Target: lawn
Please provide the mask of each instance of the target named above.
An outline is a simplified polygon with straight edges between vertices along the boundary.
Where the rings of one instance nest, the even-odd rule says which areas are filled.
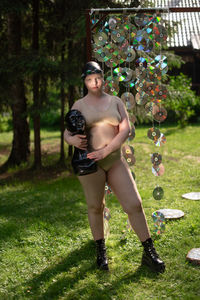
[[[111,299],[115,300],[150,299],[200,299],[200,266],[194,265],[185,260],[189,250],[193,248],[200,248],[200,223],[199,219],[200,201],[194,201],[184,200],[180,195],[194,191],[200,191],[200,127],[195,125],[180,129],[175,126],[162,125],[160,130],[166,135],[167,143],[161,147],[156,147],[151,140],[147,138],[148,127],[136,127],[136,138],[131,143],[135,150],[136,163],[133,169],[136,176],[136,182],[143,201],[143,205],[151,232],[158,252],[166,264],[166,272],[162,274],[155,274],[140,265],[142,249],[137,237],[133,232],[126,229],[127,218],[113,193],[107,197],[106,206],[110,209],[111,215],[110,224],[110,234],[106,242],[110,268],[110,272],[106,273],[96,269],[95,260],[95,250],[87,220],[87,210],[82,189],[79,182],[68,170],[48,168],[48,164],[54,164],[59,156],[59,132],[47,131],[42,131],[43,164],[47,167],[40,172],[15,170],[11,170],[6,174],[1,175],[0,181],[0,299],[4,300],[11,299],[46,299],[50,300],[73,299]],[[156,235],[151,213],[160,208],[171,208],[183,210],[186,216],[178,220],[167,221],[165,232],[160,235]],[[165,175],[156,178],[152,173],[150,155],[154,152],[159,152],[163,157],[163,163],[165,167]],[[0,163],[4,162],[9,153],[12,134],[4,132],[1,136],[0,151]],[[164,190],[164,198],[160,200],[155,200],[152,195],[153,190],[158,183]]]

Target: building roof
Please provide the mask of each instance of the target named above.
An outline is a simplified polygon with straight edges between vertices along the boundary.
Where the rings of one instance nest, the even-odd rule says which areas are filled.
[[[163,19],[168,20],[171,28],[175,28],[172,31],[172,36],[168,38],[167,42],[169,47],[176,48],[192,48],[195,50],[200,50],[200,12],[171,12],[163,14]],[[193,8],[196,7],[200,7],[200,0],[153,0],[152,3],[154,7],[189,7]],[[178,25],[174,26],[175,22]]]

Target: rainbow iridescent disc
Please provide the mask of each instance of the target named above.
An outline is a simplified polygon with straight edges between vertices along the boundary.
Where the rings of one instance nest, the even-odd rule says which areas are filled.
[[[167,40],[167,32],[164,26],[157,24],[158,25],[154,25],[153,30],[154,36],[156,41],[159,43],[163,42]]]
[[[147,133],[147,137],[155,142],[158,141],[159,137],[160,139],[161,134],[160,130],[157,128],[153,127],[149,129]]]
[[[117,30],[112,30],[111,33],[111,37],[114,42],[119,43],[123,43],[126,37],[125,32],[123,30],[119,29]]]
[[[156,187],[153,191],[153,198],[156,200],[161,200],[163,198],[164,194],[164,189],[163,191],[162,187],[158,187],[160,186]]]
[[[128,137],[128,141],[132,141],[135,137],[135,126],[133,126],[132,125],[131,130]]]
[[[151,16],[143,13],[138,13],[134,18],[135,24],[140,27],[143,27],[147,25],[151,20],[152,18],[152,14]]]
[[[142,57],[141,57],[137,59],[135,63],[135,65],[138,69],[138,67],[143,68],[147,68],[147,64],[148,62],[146,58]]]
[[[114,96],[118,95],[119,91],[119,86],[117,81],[115,80],[107,81],[106,79],[105,83],[104,88],[105,93],[107,93],[111,95],[115,95]]]
[[[135,100],[138,105],[144,105],[148,102],[149,98],[149,96],[144,92],[140,92],[142,93],[137,93],[135,96]]]
[[[106,206],[104,209],[104,220],[105,218],[108,222],[109,221],[111,217],[110,212],[110,211]]]
[[[152,167],[152,173],[156,176],[162,176],[164,174],[165,168],[164,170],[164,166],[162,163],[158,166],[154,165]]]
[[[129,46],[125,52],[124,52],[126,56],[126,62],[131,62],[135,59],[136,55],[135,51],[130,47]]]
[[[136,76],[139,81],[143,81],[141,80],[146,79],[147,75],[147,69],[142,67],[140,68],[136,68],[135,70]]]
[[[165,120],[167,117],[167,112],[165,108],[164,107],[160,107],[156,105],[156,107],[154,111],[153,112],[153,119],[159,122],[161,122],[165,121]]]
[[[129,92],[126,92],[122,94],[121,98],[127,109],[128,110],[132,109],[133,107],[134,109],[135,103],[134,95],[133,94]]]
[[[98,33],[93,36],[94,41],[96,44],[96,45],[100,46],[104,46],[106,43],[108,39],[108,38],[107,34],[103,32],[100,32]]]
[[[94,52],[95,54],[95,58],[100,62],[104,62],[108,61],[111,57],[111,54],[109,58],[106,53],[104,48],[100,48],[98,49]]]
[[[157,166],[161,164],[162,160],[162,155],[158,153],[153,153],[151,156],[151,160],[152,164],[156,165]]]
[[[161,133],[159,138],[158,139],[154,141],[155,145],[159,147],[165,144],[166,142],[166,138],[164,134],[162,133]]]

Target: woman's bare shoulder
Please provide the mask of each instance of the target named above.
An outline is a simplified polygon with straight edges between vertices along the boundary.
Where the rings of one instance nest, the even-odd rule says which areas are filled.
[[[81,98],[74,102],[73,107],[72,105],[72,109],[74,109],[81,110],[81,106],[83,101],[85,97],[83,98]]]

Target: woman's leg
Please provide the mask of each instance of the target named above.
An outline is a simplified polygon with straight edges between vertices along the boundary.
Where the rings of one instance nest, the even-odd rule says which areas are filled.
[[[148,239],[150,235],[145,216],[141,203],[141,199],[134,180],[133,179],[131,172],[126,162],[125,162],[123,158],[120,160],[116,161],[112,167],[111,167],[107,173],[107,179],[108,183],[113,191],[116,195],[125,212],[127,213],[131,225],[135,232],[138,236],[141,242],[143,242]]]
[[[98,168],[97,172],[87,175],[82,176],[78,176],[78,178],[82,185],[84,190],[85,195],[88,208],[88,217],[90,226],[94,240],[99,240],[104,238],[103,217],[103,213],[105,204],[105,200],[104,196],[105,188],[106,175],[104,170],[100,168]]]

